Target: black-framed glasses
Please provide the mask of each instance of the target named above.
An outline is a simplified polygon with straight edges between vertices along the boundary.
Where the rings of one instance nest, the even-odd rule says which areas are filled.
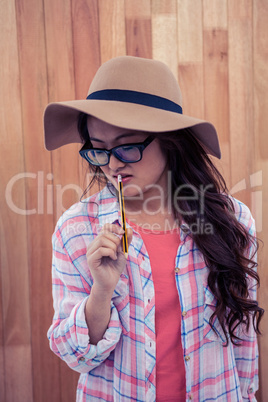
[[[136,143],[120,145],[113,148],[109,150],[98,148],[92,148],[91,144],[87,143],[83,146],[79,152],[81,156],[85,159],[91,164],[97,166],[104,166],[109,163],[111,154],[112,154],[119,160],[125,163],[134,163],[140,161],[142,158],[142,154],[145,148],[153,141],[155,137],[149,136],[141,143]]]

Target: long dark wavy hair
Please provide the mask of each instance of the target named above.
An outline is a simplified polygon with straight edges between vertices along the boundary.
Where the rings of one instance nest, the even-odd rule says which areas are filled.
[[[232,198],[228,194],[228,190],[224,179],[203,148],[195,138],[190,129],[185,129],[174,132],[162,133],[152,133],[158,140],[168,163],[168,167],[172,174],[172,196],[179,187],[181,196],[177,198],[177,206],[173,205],[174,218],[181,222],[181,212],[183,211],[183,220],[190,227],[202,223],[203,227],[210,227],[214,229],[209,235],[204,231],[192,231],[191,235],[198,248],[203,255],[209,271],[208,280],[208,285],[217,300],[216,308],[209,321],[213,329],[213,320],[217,317],[225,335],[227,346],[230,338],[232,343],[237,344],[241,339],[236,331],[239,325],[243,324],[247,331],[252,322],[256,333],[260,334],[260,321],[264,313],[263,309],[259,307],[258,302],[249,297],[249,283],[254,282],[255,286],[259,286],[259,277],[256,271],[257,264],[254,259],[258,246],[258,240],[236,219]],[[87,125],[87,115],[81,113],[78,120],[78,129],[83,142],[90,141]],[[95,166],[89,166],[94,175],[89,187],[96,181],[104,185],[107,181],[100,168]],[[247,250],[252,246],[253,251],[250,256],[246,255]],[[200,197],[203,197],[204,201],[201,206]],[[199,196],[193,198],[193,192]]]

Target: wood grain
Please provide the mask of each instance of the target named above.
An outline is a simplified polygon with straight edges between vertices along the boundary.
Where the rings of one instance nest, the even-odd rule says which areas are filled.
[[[178,73],[178,59],[177,36],[177,23],[176,0],[170,0],[165,2],[157,1],[152,3],[152,57],[157,60],[159,60],[167,64],[175,76],[177,77]]]
[[[4,355],[5,357],[4,350],[4,326],[3,313],[2,315],[3,310],[2,301],[2,297],[0,297],[0,400],[5,400],[5,396],[6,392],[5,387],[5,364]],[[3,263],[1,249],[0,247],[0,271],[1,285],[3,276],[2,271]],[[2,246],[2,230],[0,233],[0,243]],[[0,288],[1,292],[0,293],[2,293],[2,285]],[[1,222],[2,224],[2,220],[1,218]]]
[[[112,2],[108,2],[105,0],[99,0],[99,13],[100,35],[100,40],[101,62],[103,63],[108,60],[114,57],[121,56],[126,54],[125,22],[124,15],[125,17],[124,0],[116,0]]]
[[[228,17],[227,0],[203,0],[203,20],[204,28],[207,29],[211,29],[215,28],[220,29],[227,29],[228,23]],[[231,8],[234,5],[230,4]]]
[[[253,2],[254,12],[254,31],[253,35],[254,57],[254,93],[255,97],[254,108],[255,115],[254,116],[256,139],[256,145],[259,156],[263,160],[268,160],[268,144],[267,137],[265,134],[267,130],[268,116],[267,78],[268,42],[267,20],[268,10],[268,1],[264,1],[258,0]]]
[[[59,0],[56,2],[52,0],[47,0],[45,8],[45,16],[47,56],[48,94],[49,101],[59,101],[75,99],[74,61],[73,50],[72,32],[70,28],[72,24],[72,14],[70,1]],[[64,210],[74,203],[79,201],[82,192],[77,185],[79,181],[79,173],[78,158],[72,157],[78,154],[79,147],[75,144],[71,144],[52,152],[53,176],[53,184],[57,187],[56,196],[54,202],[54,216],[56,220],[60,217]],[[71,160],[72,166],[71,172],[66,173]],[[57,42],[54,38],[58,38]]]
[[[202,17],[202,2],[198,0],[194,5],[192,1],[188,2],[180,0],[177,3],[177,14],[178,28],[177,32],[178,52],[178,76],[183,98],[183,114],[199,118],[204,119],[204,88],[203,55],[203,40]],[[195,10],[193,14],[193,9]]]
[[[229,95],[228,88],[228,38],[226,30],[216,29],[204,31],[204,75],[205,97],[205,118],[210,121],[216,126],[221,142],[225,142],[229,140],[229,110],[228,99]]]
[[[187,115],[202,119],[204,119],[204,92],[203,67],[203,63],[192,63],[183,63],[179,64],[179,82],[181,89],[183,97],[183,113]]]
[[[0,43],[1,55],[0,77],[1,95],[1,111],[0,118],[3,131],[0,138],[1,157],[2,163],[0,184],[2,197],[0,202],[1,218],[0,233],[1,265],[1,289],[2,307],[1,311],[2,329],[1,365],[4,369],[4,385],[1,391],[1,398],[4,394],[4,401],[33,401],[33,389],[31,351],[31,325],[29,292],[30,284],[27,234],[26,199],[26,180],[23,173],[25,169],[22,130],[22,106],[20,90],[20,73],[18,55],[17,31],[15,2],[3,0],[0,6],[0,27],[1,39]]]
[[[0,154],[2,165],[0,172],[1,209],[0,242],[0,400],[11,402],[74,402],[78,376],[49,350],[46,332],[51,323],[53,313],[51,293],[51,236],[57,219],[62,211],[77,200],[89,181],[87,166],[78,158],[79,145],[69,145],[49,154],[43,146],[43,111],[49,101],[86,98],[88,88],[100,64],[112,57],[125,54],[158,59],[166,63],[178,79],[182,90],[184,113],[214,122],[219,134],[223,157],[221,161],[214,160],[235,195],[249,206],[256,220],[258,235],[265,243],[259,250],[261,285],[258,295],[261,306],[268,309],[268,277],[266,267],[268,259],[268,143],[266,134],[268,123],[268,74],[267,70],[268,48],[267,22],[268,18],[268,4],[267,0],[15,0],[3,0],[0,4],[1,64],[0,68],[1,112]],[[264,336],[259,338],[260,352],[260,389],[257,394],[257,402],[266,402],[268,387],[266,379],[268,344],[268,321],[265,316],[262,325]],[[97,191],[96,185],[90,193]]]
[[[172,15],[176,14],[177,10],[177,0],[164,0],[166,1],[158,0],[154,0],[151,5],[152,14],[157,14]]]
[[[75,98],[74,60],[72,31],[70,28],[72,25],[72,13],[71,2],[67,0],[58,1],[48,0],[45,4],[45,16],[47,55],[48,97],[49,101],[68,100]],[[79,172],[78,147],[75,143],[61,148],[52,152],[53,183],[56,188],[56,196],[53,203],[54,209],[54,223],[62,215],[63,211],[79,200],[82,194],[82,190],[79,185]],[[65,362],[60,362],[60,387],[58,386],[62,402],[68,398],[75,400],[75,385],[78,379],[78,374],[68,369],[67,371]],[[68,169],[71,160],[72,171]],[[55,402],[59,396],[53,395]],[[56,42],[54,38],[59,38]]]
[[[151,31],[151,19],[141,19],[126,19],[126,30],[127,50],[127,54],[131,56],[141,57],[146,58],[152,58],[152,54]]]
[[[27,216],[28,266],[30,277],[28,284],[31,289],[28,296],[28,300],[31,304],[31,348],[33,369],[30,373],[34,382],[33,399],[41,402],[49,400],[54,401],[59,400],[59,363],[50,352],[46,335],[52,316],[51,285],[51,234],[54,228],[53,215],[46,213],[45,192],[46,177],[51,171],[51,155],[44,151],[44,144],[42,132],[42,120],[44,107],[47,102],[47,64],[45,40],[45,25],[43,5],[43,1],[23,0],[16,3],[18,33],[19,41],[19,54],[21,85],[22,117],[22,126],[25,164],[26,171],[37,177],[26,182],[26,200],[27,208],[36,209],[35,213]],[[54,80],[59,80],[59,74]],[[46,375],[41,375],[45,369]]]
[[[133,0],[125,0],[126,31],[126,50],[128,55],[147,58],[152,58],[152,38],[151,15],[151,10],[150,1],[146,0],[138,0],[134,2]]]
[[[75,99],[85,99],[87,95],[90,84],[95,74],[101,63],[100,38],[98,0],[77,0],[72,2],[72,31],[74,66],[74,70],[75,74],[74,78],[75,84]],[[85,181],[85,171],[82,166],[82,161],[79,161],[78,170],[79,168],[79,185],[82,191],[86,190],[87,184]]]
[[[202,24],[202,0],[177,0],[177,9],[178,31],[178,55],[179,63],[198,62],[203,61],[203,47]]]
[[[267,310],[268,290],[268,277],[267,272],[268,254],[267,250],[268,228],[268,145],[267,137],[268,111],[268,73],[267,69],[268,51],[268,36],[267,31],[268,9],[268,3],[264,0],[253,1],[253,79],[254,123],[253,130],[254,134],[255,166],[255,171],[261,173],[262,181],[251,189],[252,205],[252,211],[256,220],[256,225],[259,236],[264,243],[259,252],[259,272],[261,280],[261,287],[258,292],[259,303]],[[268,362],[266,357],[268,356],[268,320],[266,312],[261,326],[263,334],[259,339],[260,353],[260,390],[258,393],[258,401],[266,401],[268,393],[268,385],[267,380]]]
[[[204,47],[203,45],[204,60],[205,118],[210,121],[215,125],[219,136],[222,154],[221,162],[215,158],[214,162],[226,181],[228,188],[232,188],[230,162],[230,144],[229,139],[230,133],[229,110],[229,89],[228,85],[229,73],[228,42],[227,17],[227,0],[220,1],[216,0],[209,2],[205,0],[203,3],[203,29]]]
[[[75,76],[75,85],[76,99],[84,99],[86,98],[89,86],[95,74],[101,63],[100,48],[99,16],[98,9],[98,0],[77,0],[72,2],[72,24],[73,40],[73,52]]]
[[[249,186],[249,176],[254,173],[254,157],[251,152],[254,145],[254,140],[252,135],[253,129],[253,96],[252,77],[253,73],[252,34],[252,4],[251,0],[241,0],[233,4],[229,11],[228,31],[229,51],[229,61],[231,68],[229,68],[229,99],[230,121],[230,132],[231,168],[232,176],[231,174],[232,187],[243,180],[246,180],[246,186]],[[234,195],[250,207],[250,200],[249,191],[241,190]]]
[[[125,18],[131,18],[131,19],[136,18],[143,19],[141,18],[150,19],[151,15],[151,1],[149,0],[125,0]],[[154,0],[153,3],[155,2]]]
[[[198,0],[195,2],[192,1],[188,2],[184,0],[177,0],[177,15],[178,27],[177,31],[178,51],[178,76],[183,98],[183,112],[185,115],[194,116],[194,117],[204,119],[204,83],[203,60],[203,42],[202,9],[202,2]]]

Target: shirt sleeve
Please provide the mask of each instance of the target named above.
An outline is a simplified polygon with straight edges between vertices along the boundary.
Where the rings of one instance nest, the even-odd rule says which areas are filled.
[[[91,290],[90,279],[86,277],[86,270],[79,270],[79,264],[74,261],[80,258],[82,253],[79,249],[75,251],[75,256],[71,255],[67,251],[58,228],[53,235],[52,241],[53,249],[52,272],[52,286],[54,313],[53,322],[48,331],[48,337],[51,350],[63,360],[74,370],[83,373],[90,371],[101,364],[110,354],[115,348],[121,336],[122,330],[117,309],[111,301],[111,317],[107,329],[104,334],[102,339],[96,345],[90,344],[90,341],[85,316],[85,306]]]
[[[243,340],[240,345],[234,345],[234,352],[240,383],[240,387],[243,399],[243,401],[256,401],[255,393],[258,389],[258,349],[257,336],[254,330],[252,319],[251,324],[248,331],[246,332],[242,330],[240,336]],[[249,233],[255,238],[256,234],[255,227],[255,222],[248,209],[249,218],[247,221],[247,228]],[[252,242],[245,255],[249,258],[256,262],[257,260],[256,247],[256,243]],[[256,300],[256,288],[257,286],[254,280],[250,277],[249,284],[249,297],[254,300]]]

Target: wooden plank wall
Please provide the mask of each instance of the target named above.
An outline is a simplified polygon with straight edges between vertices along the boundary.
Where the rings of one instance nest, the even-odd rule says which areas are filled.
[[[57,219],[63,210],[78,200],[86,186],[86,173],[77,155],[78,145],[69,145],[52,153],[46,152],[43,145],[42,116],[45,105],[50,101],[84,98],[90,83],[99,65],[112,57],[125,54],[158,59],[168,64],[179,80],[184,97],[184,113],[209,120],[217,126],[223,153],[222,161],[216,162],[234,195],[250,207],[256,219],[258,234],[264,243],[259,253],[261,284],[259,299],[262,306],[268,308],[268,275],[266,265],[268,258],[268,142],[266,132],[268,125],[268,30],[268,0],[17,0],[1,0],[0,5],[0,45],[1,53],[0,76],[1,110],[0,114],[1,130],[0,142],[1,164],[1,199],[0,253],[1,257],[0,338],[0,400],[10,402],[70,402],[75,400],[75,389],[78,376],[49,351],[46,335],[52,316],[51,281],[51,236]],[[268,321],[266,316],[262,325],[263,335],[260,339],[260,389],[257,400],[266,402],[268,393],[268,384],[265,380],[268,369]]]

